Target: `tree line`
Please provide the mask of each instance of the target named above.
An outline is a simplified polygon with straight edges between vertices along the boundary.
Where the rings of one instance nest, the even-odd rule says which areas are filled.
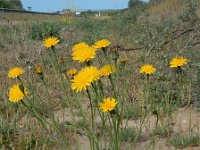
[[[146,4],[144,1],[140,0],[129,0],[128,6],[129,8],[133,8],[138,6],[142,6]],[[164,0],[149,0],[148,3],[159,3]]]
[[[0,8],[4,8],[17,9],[23,9],[23,4],[22,6],[21,0],[0,0]]]

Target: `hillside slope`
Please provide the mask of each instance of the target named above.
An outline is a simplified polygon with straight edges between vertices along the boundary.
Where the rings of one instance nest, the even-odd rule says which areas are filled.
[[[199,17],[200,15],[200,1],[188,0],[163,0],[157,3],[153,3],[149,4],[149,5],[146,11],[145,10],[145,15],[147,15],[148,20],[152,22],[158,22],[166,20],[170,20],[173,21],[186,16],[190,14],[187,14],[192,12],[190,11],[195,11],[195,12]],[[191,10],[192,9],[194,10]]]

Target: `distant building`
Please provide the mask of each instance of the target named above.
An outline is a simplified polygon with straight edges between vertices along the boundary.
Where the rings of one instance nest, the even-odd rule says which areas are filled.
[[[94,15],[96,16],[94,17],[100,17],[101,16],[101,12],[100,11]]]
[[[65,9],[59,12],[59,14],[66,16],[71,16],[75,15],[75,12],[70,10],[71,9]]]
[[[77,11],[76,13],[76,17],[77,16],[81,15],[81,12]]]

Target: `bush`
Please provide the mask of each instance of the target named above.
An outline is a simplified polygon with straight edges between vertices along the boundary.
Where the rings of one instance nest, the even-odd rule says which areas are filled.
[[[51,35],[52,36],[59,37],[59,32],[61,28],[61,26],[57,24],[53,23],[45,23],[47,22],[43,23],[38,25],[38,23],[36,26],[36,24],[31,27],[30,34],[31,39],[36,40],[42,40]]]
[[[0,0],[0,8],[4,8],[19,9],[23,9],[23,8],[22,4],[20,0],[10,0],[4,1],[6,0]]]

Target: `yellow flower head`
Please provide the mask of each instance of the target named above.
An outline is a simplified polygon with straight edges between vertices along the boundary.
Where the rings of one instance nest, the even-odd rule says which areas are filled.
[[[43,44],[46,48],[50,48],[56,45],[57,45],[60,40],[58,38],[54,37],[50,37],[46,39],[45,39],[43,43]]]
[[[16,78],[23,74],[25,71],[20,67],[15,67],[11,69],[10,69],[8,73],[8,77],[11,78]]]
[[[40,66],[36,66],[35,68],[35,72],[38,74],[42,74],[43,72],[43,68]]]
[[[69,69],[71,70],[67,71],[67,76],[74,76],[76,74],[77,70],[78,69],[72,68],[74,69]]]
[[[75,44],[72,49],[74,51],[83,49],[88,47],[89,45],[84,42],[80,42],[82,43]]]
[[[170,68],[173,68],[180,67],[187,64],[187,59],[181,56],[173,58],[170,62]]]
[[[109,46],[111,43],[110,41],[106,39],[103,39],[98,41],[92,46],[97,49],[101,48],[105,48]]]
[[[108,65],[104,65],[99,71],[101,76],[106,76],[110,75],[110,74],[115,72],[116,71],[116,67],[114,66]]]
[[[99,104],[100,108],[102,111],[103,112],[111,111],[116,107],[117,103],[115,99],[113,98],[107,97],[109,98],[104,98],[103,102],[100,102]]]
[[[14,84],[10,89],[9,92],[9,101],[13,102],[16,103],[14,102],[19,102],[21,100],[26,96],[24,95],[28,95],[28,91],[25,89],[23,85],[18,84]]]
[[[140,73],[143,74],[149,74],[147,75],[153,74],[156,70],[152,65],[148,64],[143,66],[140,68]]]
[[[126,57],[124,58],[119,58],[117,61],[120,63],[125,64],[128,60],[128,58]]]
[[[72,59],[75,61],[83,62],[87,62],[94,58],[95,58],[96,54],[96,49],[93,48],[89,46],[87,46],[82,49],[77,49],[72,52]]]
[[[83,68],[77,75],[76,74],[72,80],[71,88],[77,92],[81,92],[82,90],[86,90],[87,86],[90,86],[91,84],[92,83],[100,78],[99,70],[95,67],[93,66],[89,66],[91,67],[87,67]]]

